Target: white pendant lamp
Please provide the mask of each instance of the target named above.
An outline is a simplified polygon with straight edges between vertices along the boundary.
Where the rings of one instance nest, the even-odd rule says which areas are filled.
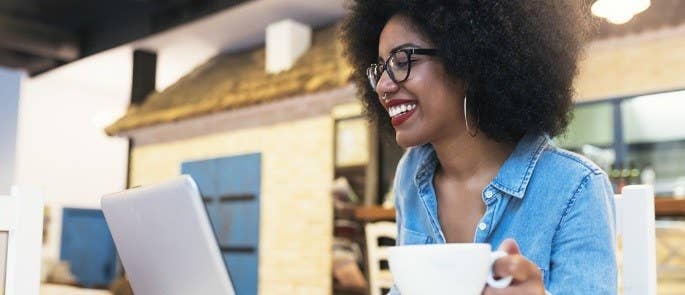
[[[626,23],[632,19],[634,15],[636,15],[646,10],[651,5],[650,0],[598,0],[591,6],[591,10],[594,15],[601,17],[614,24],[622,24]]]

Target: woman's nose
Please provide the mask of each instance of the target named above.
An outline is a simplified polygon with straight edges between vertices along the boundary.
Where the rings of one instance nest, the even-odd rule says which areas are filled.
[[[390,79],[389,75],[387,72],[383,72],[383,73],[380,77],[377,84],[376,91],[381,98],[384,93],[391,93],[397,91],[399,87],[399,85]]]

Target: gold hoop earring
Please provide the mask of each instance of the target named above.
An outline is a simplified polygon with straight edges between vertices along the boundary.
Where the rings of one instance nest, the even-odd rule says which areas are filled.
[[[474,137],[477,135],[478,131],[478,129],[474,130],[476,131],[472,133],[469,126],[469,122],[467,112],[467,96],[465,96],[463,101],[464,115],[465,122],[466,128],[467,133],[472,137]]]

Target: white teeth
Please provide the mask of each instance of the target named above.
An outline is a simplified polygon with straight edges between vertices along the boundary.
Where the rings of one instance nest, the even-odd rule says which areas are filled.
[[[414,103],[406,103],[408,104],[404,104],[391,107],[390,107],[388,111],[391,118],[396,116],[412,110],[416,108],[416,104]]]

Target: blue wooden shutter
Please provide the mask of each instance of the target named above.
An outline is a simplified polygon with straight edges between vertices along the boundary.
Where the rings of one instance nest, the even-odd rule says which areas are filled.
[[[86,287],[107,287],[115,277],[118,265],[117,253],[110,233],[101,210],[65,208],[63,212],[60,259],[70,263],[71,271],[75,276],[79,284]]]
[[[261,154],[249,154],[245,155],[182,163],[181,169],[183,174],[189,174],[194,178],[198,185],[202,195],[228,269],[232,280],[238,294],[257,294],[258,278],[259,214],[259,207],[261,176]]]

